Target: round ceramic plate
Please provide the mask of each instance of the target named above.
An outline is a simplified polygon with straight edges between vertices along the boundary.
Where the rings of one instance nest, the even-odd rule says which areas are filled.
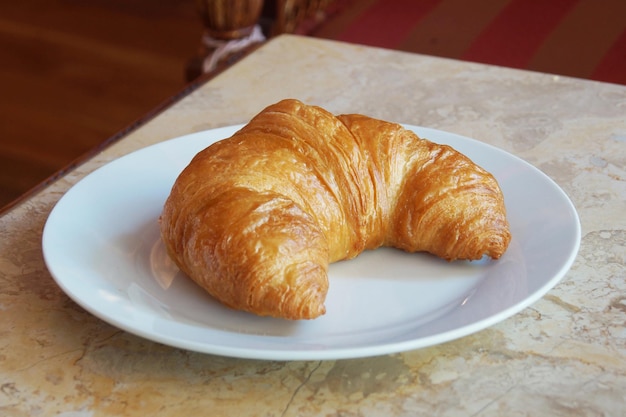
[[[323,317],[308,321],[291,321],[257,316],[229,309],[218,303],[172,265],[159,238],[158,217],[176,177],[196,153],[215,141],[228,137],[242,126],[232,126],[189,135],[148,147],[122,157],[91,173],[69,190],[54,207],[45,226],[42,243],[46,265],[59,286],[76,302],[94,315],[119,328],[157,342],[194,351],[234,357],[279,360],[310,360],[351,358],[386,354],[434,345],[470,334],[504,320],[539,299],[561,279],[573,263],[580,244],[580,223],[575,209],[567,196],[551,179],[521,159],[489,145],[454,134],[413,126],[406,126],[422,137],[454,147],[495,175],[504,193],[513,240],[500,261],[446,262],[427,254],[410,254],[387,248],[367,252],[352,260],[332,264],[329,271],[330,287],[326,302],[327,312]]]

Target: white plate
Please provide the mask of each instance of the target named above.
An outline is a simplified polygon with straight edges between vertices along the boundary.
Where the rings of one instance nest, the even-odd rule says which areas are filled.
[[[392,249],[381,249],[361,254],[358,258],[331,265],[326,315],[315,320],[295,322],[261,317],[228,309],[212,299],[171,264],[160,241],[157,221],[164,202],[177,175],[197,152],[210,144],[235,132],[240,125],[192,134],[148,147],[120,158],[88,175],[65,194],[51,212],[44,229],[42,244],[46,264],[57,283],[78,304],[106,322],[144,338],[189,350],[234,357],[279,360],[310,360],[352,358],[392,353],[438,344],[476,332],[507,318],[539,299],[561,279],[573,263],[580,244],[580,225],[576,210],[564,192],[548,177],[524,161],[492,146],[454,134],[413,126],[406,126],[430,140],[451,145],[494,174],[503,189],[513,238],[508,250],[499,261],[445,262],[426,254],[408,254]]]

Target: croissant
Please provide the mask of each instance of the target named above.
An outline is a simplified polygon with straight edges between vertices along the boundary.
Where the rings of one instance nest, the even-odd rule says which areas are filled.
[[[327,272],[329,263],[354,257],[363,251],[386,245],[411,252],[425,251],[448,260],[462,259],[475,260],[487,256],[497,259],[505,252],[511,238],[502,193],[493,176],[450,147],[433,143],[398,125],[357,114],[335,116],[324,109],[288,99],[267,107],[231,137],[220,141],[199,152],[177,178],[160,216],[161,235],[170,256],[181,270],[214,297],[229,307],[261,315],[293,319],[313,319],[325,313],[324,301],[329,287]]]

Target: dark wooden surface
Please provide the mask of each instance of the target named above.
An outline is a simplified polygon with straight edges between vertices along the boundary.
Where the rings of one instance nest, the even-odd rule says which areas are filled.
[[[185,64],[196,52],[202,31],[193,0],[23,0],[0,2],[0,207],[4,206],[141,117],[185,87]]]

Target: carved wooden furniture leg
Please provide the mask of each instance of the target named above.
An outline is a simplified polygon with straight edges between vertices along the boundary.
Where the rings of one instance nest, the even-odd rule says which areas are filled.
[[[203,23],[204,31],[199,53],[189,62],[186,73],[186,77],[189,82],[204,73],[216,71],[222,66],[226,66],[240,58],[251,48],[265,40],[258,22],[260,18],[264,0],[196,0],[197,7]]]
[[[271,36],[275,36],[284,33],[298,33],[300,24],[310,19],[312,25],[325,19],[324,13],[335,0],[276,0],[276,12],[275,21],[272,27]]]

